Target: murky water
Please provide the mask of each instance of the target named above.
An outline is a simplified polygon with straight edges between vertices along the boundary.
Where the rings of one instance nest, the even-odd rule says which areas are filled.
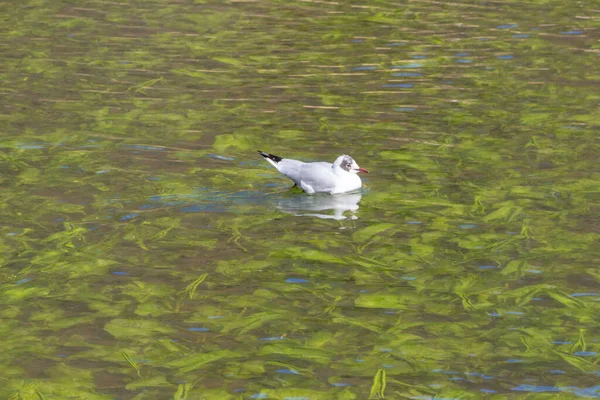
[[[1,396],[16,399],[257,399],[476,398],[599,397],[599,211],[600,9],[591,1],[466,2],[410,1],[306,1],[21,2],[6,9],[1,45],[2,100],[0,242]],[[257,149],[296,159],[331,162],[345,152],[370,171],[361,193],[338,196],[306,196],[256,154]]]

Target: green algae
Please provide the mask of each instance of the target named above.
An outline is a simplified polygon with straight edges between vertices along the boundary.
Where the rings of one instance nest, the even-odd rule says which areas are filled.
[[[263,2],[122,3],[26,1],[7,9],[0,76],[4,83],[0,145],[0,286],[1,396],[8,398],[174,399],[290,399],[544,397],[597,396],[598,330],[598,221],[598,75],[592,71],[598,61],[597,20],[590,1],[576,8],[553,0],[499,3],[412,1],[396,4],[381,0],[365,3],[271,1]],[[370,171],[357,211],[344,210],[344,221],[299,216],[283,207],[304,194],[288,190],[289,183],[254,153],[257,148],[298,159],[329,160],[346,151]]]

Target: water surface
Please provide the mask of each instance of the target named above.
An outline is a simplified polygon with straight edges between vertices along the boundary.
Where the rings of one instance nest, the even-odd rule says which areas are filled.
[[[0,236],[1,396],[16,399],[207,399],[526,398],[599,398],[599,203],[598,151],[600,96],[598,9],[596,2],[528,1],[524,2],[350,1],[182,1],[111,2],[86,0],[75,2],[24,1],[6,9],[1,45],[2,102]],[[341,152],[353,155],[359,164],[371,171],[360,194],[309,197],[296,190],[256,153],[257,149],[296,159],[333,161]]]

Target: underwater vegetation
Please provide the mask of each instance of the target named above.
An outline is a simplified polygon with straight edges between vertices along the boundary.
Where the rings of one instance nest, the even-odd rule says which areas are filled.
[[[600,96],[598,6],[590,1],[531,0],[522,2],[354,1],[193,1],[108,2],[93,0],[50,2],[31,0],[12,5],[4,12],[1,57],[0,219],[0,397],[10,399],[406,399],[599,398],[600,202],[599,144]],[[341,153],[351,154],[371,174],[363,176],[363,192],[340,196],[306,196],[255,153],[257,147],[307,161],[333,160]]]

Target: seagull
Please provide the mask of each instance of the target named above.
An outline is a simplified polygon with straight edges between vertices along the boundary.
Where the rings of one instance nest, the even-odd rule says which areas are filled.
[[[258,150],[258,153],[262,156],[280,172],[289,178],[298,186],[308,194],[321,193],[337,194],[354,191],[361,188],[362,184],[360,177],[357,174],[361,172],[369,173],[366,169],[359,167],[357,163],[348,155],[341,155],[335,160],[333,164],[326,162],[316,162],[306,163],[301,161],[290,159],[285,159],[281,157]]]

